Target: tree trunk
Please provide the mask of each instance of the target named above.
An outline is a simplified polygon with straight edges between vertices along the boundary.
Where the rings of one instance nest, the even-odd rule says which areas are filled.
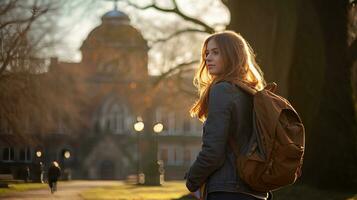
[[[317,114],[312,121],[313,126],[307,136],[307,144],[306,163],[305,168],[307,172],[307,181],[316,185],[323,185],[330,188],[341,187],[339,188],[355,187],[356,183],[357,158],[356,155],[356,122],[354,116],[354,110],[352,98],[351,77],[351,73],[352,63],[348,62],[347,25],[347,12],[348,0],[340,0],[330,1],[314,0],[312,4],[318,16],[322,34],[321,36],[322,42],[321,48],[324,49],[324,55],[322,63],[325,63],[324,68],[324,73],[322,81],[322,88],[319,107]],[[297,53],[307,50],[300,49]],[[310,2],[306,0],[305,5]],[[299,71],[303,70],[302,66]]]
[[[352,172],[357,171],[356,162],[356,134],[350,75],[351,64],[347,61],[347,0],[336,0],[327,2],[322,0],[286,1],[280,0],[260,1],[226,0],[223,1],[231,12],[231,21],[228,28],[242,34],[248,41],[257,53],[257,59],[263,70],[268,81],[277,81],[280,86],[280,93],[288,97],[303,119],[306,129],[306,154],[303,175],[304,182],[324,187],[353,187],[352,182],[357,178]]]
[[[297,6],[299,1],[293,0],[288,1],[278,0],[263,1],[257,0],[252,0],[248,1],[242,0],[231,0],[227,1],[224,1],[231,12],[231,20],[229,25],[227,28],[242,34],[243,37],[246,38],[256,53],[256,58],[264,73],[265,77],[268,82],[275,81],[278,85],[278,92],[284,96],[288,96],[288,75],[293,56],[293,49],[296,30],[297,16]]]

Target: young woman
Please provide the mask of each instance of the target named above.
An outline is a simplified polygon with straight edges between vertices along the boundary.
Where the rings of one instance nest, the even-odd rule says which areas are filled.
[[[214,200],[244,200],[267,199],[268,193],[257,192],[253,190],[241,180],[236,172],[235,160],[236,158],[228,142],[229,134],[233,134],[237,144],[241,145],[246,143],[252,132],[252,111],[253,107],[252,97],[235,85],[239,82],[243,83],[255,89],[260,90],[264,88],[266,84],[261,71],[255,60],[254,54],[249,45],[242,36],[232,31],[224,31],[224,32],[213,34],[206,39],[203,45],[200,66],[194,78],[194,83],[199,92],[199,98],[190,110],[191,115],[197,117],[204,122],[203,129],[203,139],[202,149],[187,174],[186,186],[191,192],[195,192],[205,185],[205,192],[203,199]]]

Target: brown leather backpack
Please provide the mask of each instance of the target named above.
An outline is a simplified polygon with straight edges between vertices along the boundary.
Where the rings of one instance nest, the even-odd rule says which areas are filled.
[[[305,142],[305,129],[299,116],[295,110],[286,99],[273,93],[277,87],[275,83],[269,85],[261,91],[257,91],[242,83],[237,85],[243,90],[253,95],[253,133],[248,143],[243,146],[238,148],[234,141],[233,135],[230,135],[230,144],[234,151],[237,157],[236,163],[238,172],[242,180],[250,186],[253,190],[264,192],[274,190],[287,185],[293,184],[301,174]]]

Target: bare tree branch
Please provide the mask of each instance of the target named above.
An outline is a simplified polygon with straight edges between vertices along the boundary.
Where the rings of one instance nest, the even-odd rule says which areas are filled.
[[[10,1],[9,3],[4,6],[4,8],[0,7],[1,8],[0,12],[0,16],[6,13],[15,8],[15,4],[16,5],[18,0],[13,0],[15,1]]]
[[[39,73],[44,71],[44,59],[39,58],[41,52],[55,42],[52,38],[51,30],[57,26],[52,22],[57,13],[52,12],[66,5],[63,1],[40,0],[28,1],[8,0],[0,5],[1,16],[0,21],[1,26],[0,31],[0,111],[0,132],[6,128],[5,132],[20,135],[27,132],[47,133],[57,128],[59,122],[65,120],[70,121],[67,125],[72,128],[72,121],[80,121],[79,113],[77,105],[83,103],[82,99],[76,97],[79,91],[82,91],[79,85],[74,84],[75,79],[70,80],[70,75],[65,69],[62,73],[67,75],[59,78],[56,73]],[[29,118],[31,118],[31,122],[27,123]],[[68,96],[63,99],[62,96]]]
[[[28,17],[30,18],[22,19],[16,19],[7,21],[0,23],[0,29],[2,29],[7,26],[13,24],[18,24],[18,25],[29,22],[29,21],[33,21],[37,18],[49,11],[53,9],[47,8],[43,10],[39,10],[41,9],[37,7],[32,7],[32,16]],[[1,17],[1,13],[0,15]]]
[[[186,63],[181,63],[174,67],[162,74],[155,80],[153,85],[156,86],[160,83],[160,81],[164,79],[170,75],[188,66],[193,64],[198,63],[198,60],[192,60],[194,61],[184,62]]]
[[[175,37],[185,33],[190,33],[194,32],[201,33],[206,33],[206,31],[198,29],[188,28],[186,29],[177,31],[174,33],[165,38],[158,39],[152,42],[154,43],[154,44],[162,42],[165,42]]]
[[[32,17],[31,17],[27,19],[25,19],[19,20],[21,19],[7,21],[5,22],[0,24],[0,29],[2,29],[7,26],[13,24],[20,24],[30,22],[28,21],[32,19]]]
[[[24,36],[30,28],[31,25],[33,21],[30,21],[27,25],[25,29],[22,32],[18,33],[17,37],[14,40],[10,46],[10,47],[7,51],[5,55],[5,59],[1,66],[0,67],[0,76],[3,73],[9,64],[13,57],[14,50],[18,44],[19,42]]]
[[[197,97],[198,93],[197,94],[197,89],[194,88],[193,85],[187,85],[187,80],[184,80],[184,79],[181,74],[182,72],[181,70],[179,75],[178,73],[178,83],[179,89],[182,93],[183,92],[188,95],[193,97]],[[192,83],[191,81],[190,83]]]
[[[195,18],[189,16],[183,13],[178,7],[176,0],[172,0],[174,7],[171,9],[159,7],[155,2],[151,4],[144,6],[140,6],[131,2],[127,0],[128,5],[129,5],[138,9],[145,10],[151,8],[153,8],[159,11],[169,13],[173,13],[179,16],[185,20],[186,21],[191,22],[202,27],[203,27],[204,30],[203,31],[207,33],[213,33],[215,32],[214,28],[213,28],[204,22]]]
[[[28,23],[25,28],[17,33],[16,37],[10,45],[5,55],[4,61],[3,61],[1,66],[0,67],[0,75],[3,73],[9,64],[13,57],[14,51],[22,39],[26,38],[26,34],[27,34],[31,27],[31,26],[35,20],[44,14],[50,9],[46,8],[42,10],[38,9],[38,7],[34,6],[32,12],[32,16],[28,19]]]

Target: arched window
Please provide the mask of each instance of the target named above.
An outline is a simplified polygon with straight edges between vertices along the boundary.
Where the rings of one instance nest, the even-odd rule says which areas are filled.
[[[119,64],[120,66],[120,61],[116,59],[112,60],[106,62],[102,62],[98,64],[98,73],[105,75],[114,75],[118,70]]]
[[[125,104],[121,103],[116,97],[109,97],[105,102],[102,107],[101,110],[99,117],[99,121],[101,130],[106,133],[118,134],[122,134],[127,133],[127,132],[132,126],[132,118],[129,114],[129,111]]]
[[[125,117],[127,114],[127,113],[123,106],[119,106],[118,104],[114,104],[111,109],[108,115],[108,119],[107,120],[111,122],[111,126],[110,128],[112,132],[116,134],[120,134],[121,133],[127,129],[125,122]]]

